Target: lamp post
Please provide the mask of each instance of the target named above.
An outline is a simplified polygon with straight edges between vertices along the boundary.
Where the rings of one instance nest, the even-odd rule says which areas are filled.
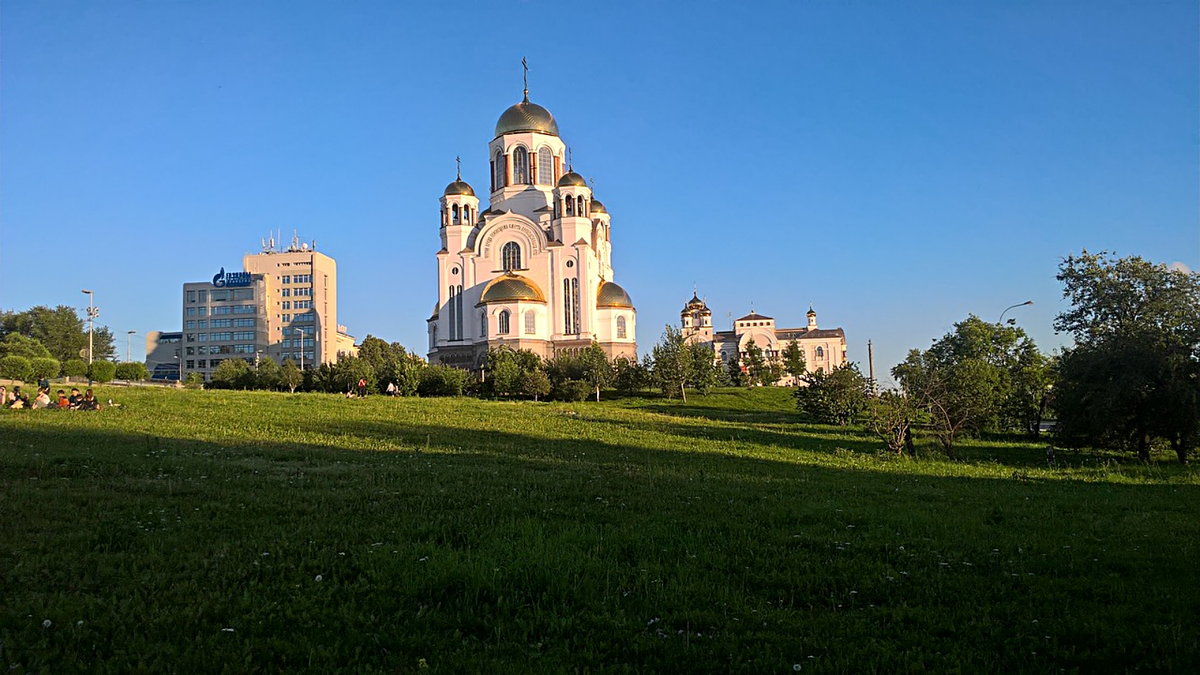
[[[1024,302],[1013,305],[1005,309],[1000,316],[998,324],[1003,325],[1004,315],[1010,310],[1019,307],[1026,306],[1034,304],[1033,300],[1029,300]]]
[[[305,366],[304,365],[304,359],[305,349],[304,342],[305,332],[303,328],[298,327],[294,327],[294,330],[300,334],[300,370],[303,371]]]
[[[137,332],[133,330],[127,330],[127,357],[126,362],[131,362],[131,346],[132,336]]]
[[[94,293],[90,290],[84,289],[80,291],[89,296],[89,306],[87,312],[89,326],[88,327],[88,370],[88,379],[89,387],[92,383],[92,375],[91,368],[93,361],[93,353],[94,349],[93,334],[94,320],[99,311],[94,305]]]

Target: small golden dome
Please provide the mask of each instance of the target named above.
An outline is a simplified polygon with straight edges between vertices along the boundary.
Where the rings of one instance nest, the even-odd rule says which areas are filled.
[[[545,297],[539,288],[530,280],[524,277],[509,272],[490,281],[483,291],[480,305],[491,303],[520,301],[545,303]]]
[[[529,102],[527,98],[523,102],[510,106],[500,117],[495,128],[495,138],[506,134],[522,132],[534,132],[558,136],[560,131],[552,114],[542,106]]]
[[[597,308],[626,308],[633,309],[632,301],[628,293],[619,285],[613,282],[602,282],[598,290],[597,299]]]
[[[683,311],[685,313],[687,313],[696,310],[709,311],[704,301],[700,299],[696,293],[694,293],[693,298],[687,302]]]
[[[444,193],[445,196],[454,196],[459,195],[476,196],[470,185],[459,178],[446,187]]]
[[[557,183],[557,187],[565,187],[570,186],[587,187],[587,183],[583,177],[574,171],[569,171],[560,178]]]
[[[600,213],[601,214],[607,214],[606,208],[604,206],[599,200],[593,198],[590,203],[591,203],[591,212],[594,214]]]

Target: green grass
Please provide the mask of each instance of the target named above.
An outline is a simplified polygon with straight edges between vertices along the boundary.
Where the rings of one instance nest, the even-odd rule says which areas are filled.
[[[1200,480],[1195,469],[1095,453],[1058,453],[1059,469],[1046,468],[1042,446],[1018,443],[964,444],[961,462],[946,462],[926,443],[917,462],[883,455],[869,434],[801,423],[785,390],[728,391],[679,402],[653,398],[555,404],[222,392],[101,389],[126,405],[98,413],[0,411],[0,666],[13,672],[327,672],[548,673],[587,672],[790,673],[798,663],[805,672],[1195,672],[1200,670]]]

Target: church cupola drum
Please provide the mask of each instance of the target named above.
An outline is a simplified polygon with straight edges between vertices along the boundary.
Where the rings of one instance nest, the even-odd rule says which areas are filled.
[[[481,368],[488,350],[500,346],[530,350],[545,358],[598,343],[610,357],[623,356],[636,359],[636,311],[629,293],[615,282],[612,263],[611,218],[608,209],[595,199],[586,180],[574,170],[554,116],[545,108],[529,101],[527,88],[522,101],[507,108],[496,123],[495,136],[488,144],[489,206],[481,208],[475,190],[459,174],[445,189],[440,201],[440,249],[437,254],[437,303],[428,321],[429,362],[471,369]]]

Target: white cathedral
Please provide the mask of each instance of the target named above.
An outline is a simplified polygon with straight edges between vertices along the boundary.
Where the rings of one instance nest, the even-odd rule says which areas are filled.
[[[610,216],[584,180],[565,159],[566,149],[552,113],[529,100],[527,88],[523,101],[507,108],[496,123],[494,139],[489,143],[490,171],[490,205],[482,212],[473,188],[459,177],[447,186],[441,199],[440,249],[437,255],[438,299],[428,325],[429,363],[478,369],[490,349],[501,345],[530,350],[545,358],[598,343],[610,358],[625,356],[636,359],[636,311],[627,292],[613,280]]]

